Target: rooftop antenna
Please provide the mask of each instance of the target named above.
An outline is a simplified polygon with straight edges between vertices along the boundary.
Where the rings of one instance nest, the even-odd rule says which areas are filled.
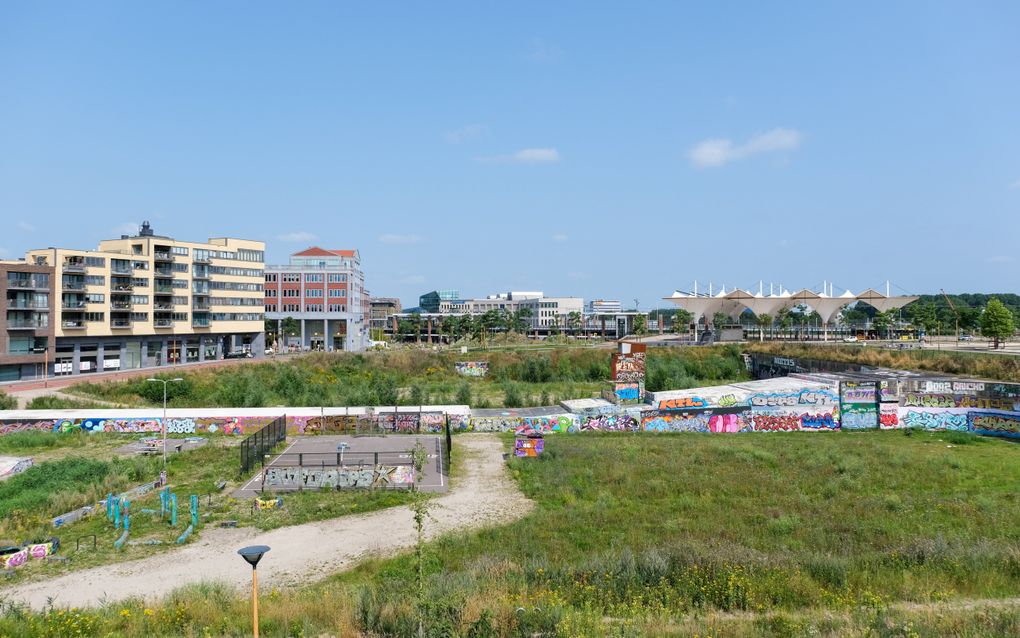
[[[890,295],[890,284],[889,280],[887,280],[886,285],[886,296],[889,297]]]

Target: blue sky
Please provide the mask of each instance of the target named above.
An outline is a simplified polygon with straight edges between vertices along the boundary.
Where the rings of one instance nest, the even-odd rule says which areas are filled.
[[[158,232],[189,240],[226,235],[266,240],[274,263],[309,245],[360,248],[371,293],[414,302],[424,290],[452,287],[472,296],[511,289],[627,300],[646,308],[691,283],[752,287],[762,280],[800,289],[829,281],[855,291],[892,280],[896,291],[1015,291],[1020,214],[1020,3],[789,3],[364,3],[95,3],[3,3],[0,9],[0,254],[9,258],[44,245],[86,247],[149,218]]]

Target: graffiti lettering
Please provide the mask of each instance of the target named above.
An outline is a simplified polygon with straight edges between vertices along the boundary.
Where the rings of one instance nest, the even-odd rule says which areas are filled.
[[[729,394],[723,396],[719,398],[718,403],[719,407],[730,407],[735,406],[739,403],[736,398],[733,394]]]
[[[833,414],[829,413],[811,414],[806,413],[801,415],[801,425],[803,429],[810,430],[831,430],[838,429],[840,426],[836,419],[834,419]]]
[[[949,430],[966,431],[968,426],[966,414],[961,413],[939,412],[927,411],[923,412],[908,410],[902,420],[905,427],[910,428],[919,428],[933,430]]]
[[[1013,435],[1020,435],[1020,417],[1008,415],[969,413],[968,418],[971,429],[977,432]]]
[[[374,468],[362,469],[320,469],[299,467],[267,468],[264,481],[267,488],[335,489],[384,487],[388,485],[400,485],[413,483],[413,468],[409,466],[378,466]]]
[[[475,377],[485,377],[488,372],[488,361],[467,361],[465,362],[455,362],[455,368],[457,373],[464,376]]]
[[[685,398],[681,398],[664,400],[659,402],[658,410],[677,410],[695,408],[701,408],[708,407],[708,402],[704,399],[700,397],[689,397]]]
[[[773,431],[795,431],[800,430],[801,420],[800,416],[790,415],[783,415],[763,414],[755,413],[753,416],[753,430],[758,431],[770,432]]]

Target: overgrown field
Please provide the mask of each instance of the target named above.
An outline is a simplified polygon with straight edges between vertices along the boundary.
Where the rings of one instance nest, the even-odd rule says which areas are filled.
[[[1020,382],[1020,357],[1003,354],[992,354],[930,350],[897,350],[878,347],[844,346],[817,346],[798,344],[768,343],[746,344],[745,350],[770,353],[785,356],[811,358],[909,370],[922,370],[936,373],[957,374],[984,379],[1014,382]]]
[[[995,636],[1018,635],[1020,616],[1015,598],[1020,580],[1020,448],[1013,443],[961,434],[896,432],[711,435],[588,435],[548,437],[543,458],[510,461],[511,473],[538,506],[530,516],[504,527],[442,539],[428,546],[426,566],[426,635],[431,636]],[[414,556],[369,562],[303,590],[262,592],[262,635],[417,636]],[[251,630],[245,597],[214,586],[197,586],[150,607],[136,601],[76,614],[73,622],[99,635],[244,635]],[[9,611],[0,621],[0,635],[29,636],[63,620],[56,611],[41,615]],[[973,608],[970,599],[992,599]]]
[[[170,407],[220,407],[469,404],[473,407],[521,407],[556,404],[559,400],[595,396],[609,385],[611,351],[567,349],[550,351],[497,352],[463,355],[450,352],[404,351],[359,354],[339,353],[309,355],[284,362],[268,362],[181,374],[185,381],[168,385]],[[748,378],[738,346],[655,350],[648,354],[646,389],[653,391],[724,383]],[[70,390],[80,395],[128,405],[162,405],[163,386],[139,379],[102,384],[80,383]],[[456,374],[454,362],[465,359],[489,361],[489,376],[483,379],[467,379]]]
[[[56,535],[62,542],[61,554],[72,558],[67,564],[30,561],[11,575],[16,578],[33,578],[110,562],[138,558],[172,547],[190,520],[189,497],[194,494],[200,497],[200,526],[196,534],[225,520],[237,520],[238,525],[267,529],[376,510],[408,502],[408,492],[401,490],[330,492],[309,491],[285,495],[285,508],[278,511],[252,511],[250,500],[240,501],[229,496],[243,480],[239,475],[239,452],[236,438],[211,436],[207,446],[169,456],[168,475],[172,490],[178,494],[178,524],[174,528],[157,514],[142,513],[141,509],[159,510],[159,497],[154,491],[132,500],[131,541],[160,541],[160,545],[128,545],[118,551],[113,545],[121,533],[105,518],[105,511],[54,530],[51,519],[86,505],[94,504],[111,492],[117,494],[157,478],[162,467],[162,456],[116,455],[114,450],[139,437],[130,435],[97,433],[58,434],[25,431],[0,437],[0,452],[37,457],[51,457],[0,483],[0,547],[23,541],[42,541]],[[77,538],[96,535],[95,550],[90,537],[81,552],[74,549]],[[215,487],[221,481],[228,481],[223,491]]]

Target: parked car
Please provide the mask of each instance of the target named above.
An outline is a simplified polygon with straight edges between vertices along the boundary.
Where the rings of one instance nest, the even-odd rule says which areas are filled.
[[[843,341],[849,343],[853,343],[858,341],[858,337],[852,335],[851,336],[847,336],[843,338]]]
[[[228,359],[243,358],[252,358],[253,354],[247,350],[243,350],[239,351],[234,351],[229,353],[224,356]]]
[[[959,340],[962,341],[973,341],[974,339],[973,335],[965,334],[961,335],[960,334]]]

